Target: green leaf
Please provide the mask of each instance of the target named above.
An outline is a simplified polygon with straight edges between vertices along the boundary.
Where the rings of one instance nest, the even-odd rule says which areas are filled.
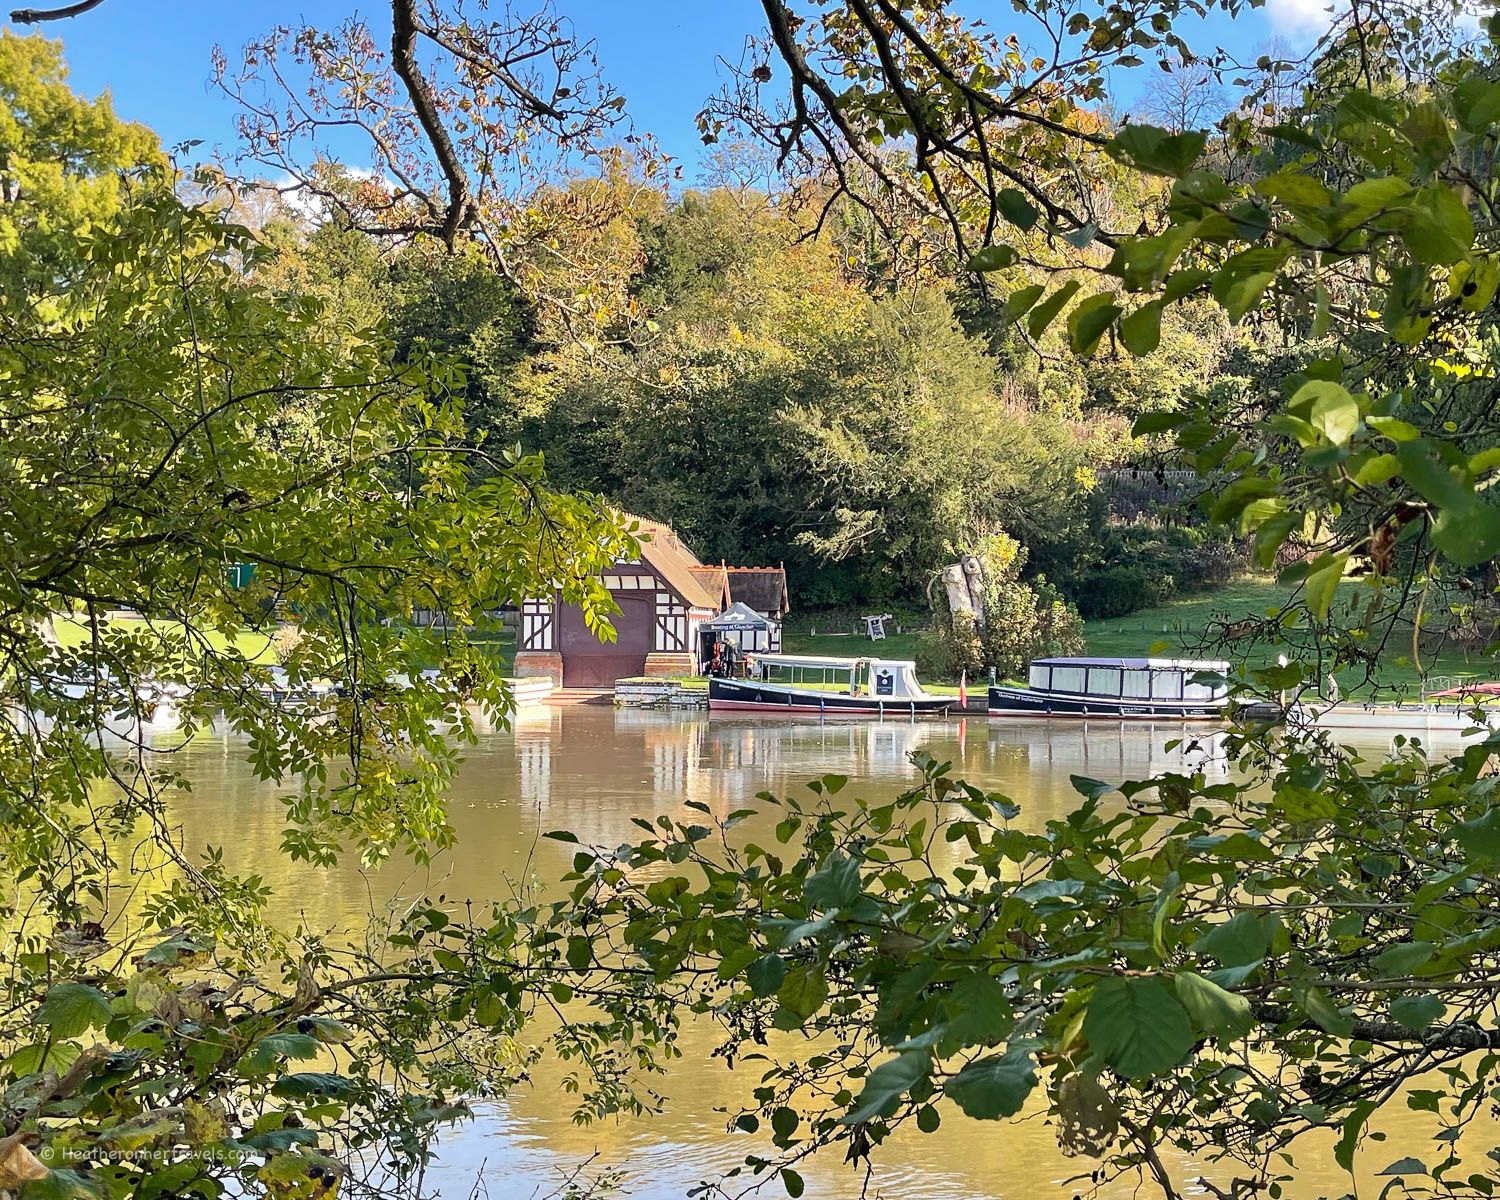
[[[1340,1167],[1346,1171],[1352,1171],[1354,1153],[1361,1133],[1369,1117],[1380,1106],[1377,1100],[1363,1100],[1355,1103],[1344,1122],[1341,1136],[1335,1147],[1335,1158]]]
[[[1240,1039],[1247,1035],[1254,1023],[1249,1001],[1244,997],[1228,991],[1192,971],[1178,971],[1175,976],[1176,995],[1199,1029],[1225,1043]]]
[[[1421,941],[1401,943],[1387,948],[1372,959],[1373,965],[1383,976],[1404,976],[1433,957],[1437,948],[1435,943]]]
[[[895,1112],[901,1098],[913,1087],[930,1076],[932,1063],[929,1055],[924,1052],[908,1052],[882,1063],[867,1076],[862,1090],[853,1109],[840,1119],[843,1124],[855,1124],[877,1117],[890,1116]]]
[[[1325,991],[1319,988],[1294,989],[1294,996],[1302,1009],[1312,1020],[1326,1031],[1337,1036],[1346,1037],[1352,1032],[1354,1023],[1351,1017],[1336,1007]]]
[[[356,1089],[353,1080],[334,1074],[328,1073],[305,1072],[285,1075],[276,1081],[271,1088],[272,1094],[282,1098],[303,1100],[314,1099],[343,1099],[352,1095]]]
[[[1411,218],[1403,234],[1405,244],[1415,258],[1429,264],[1449,266],[1464,258],[1473,247],[1474,227],[1467,205],[1452,188],[1442,183],[1432,183],[1418,191],[1411,208]]]
[[[1206,133],[1195,131],[1175,134],[1157,127],[1132,123],[1120,131],[1112,140],[1107,149],[1111,156],[1131,164],[1148,173],[1178,178],[1186,174],[1203,150],[1207,140]]]
[[[1034,339],[1039,338],[1055,318],[1064,306],[1080,288],[1080,283],[1070,279],[1045,300],[1035,306],[1029,314],[1027,326],[1029,335]]]
[[[1347,390],[1335,382],[1324,380],[1312,380],[1298,388],[1292,399],[1292,404],[1299,411],[1305,411],[1307,419],[1314,429],[1334,445],[1346,445],[1358,428],[1361,414],[1357,403]]]
[[[800,966],[786,973],[785,979],[777,992],[777,998],[783,1007],[804,1021],[818,1011],[828,999],[829,990],[827,982],[821,967]]]
[[[574,971],[582,973],[590,970],[593,964],[593,949],[591,939],[585,936],[576,935],[568,938],[566,953],[566,959],[569,965]]]
[[[1073,352],[1081,357],[1092,356],[1103,335],[1123,310],[1114,300],[1114,293],[1106,292],[1094,295],[1079,303],[1069,314],[1067,321],[1070,345]]]
[[[37,1024],[48,1026],[55,1040],[67,1040],[78,1037],[92,1028],[101,1027],[108,1023],[112,1014],[109,999],[98,988],[75,982],[59,984],[51,988],[33,1015],[33,1021]]]
[[[259,1039],[251,1053],[257,1056],[268,1053],[297,1060],[305,1060],[317,1057],[321,1045],[313,1036],[292,1032],[281,1032],[268,1035]]]
[[[1342,579],[1349,559],[1349,554],[1333,555],[1325,553],[1313,562],[1304,580],[1305,593],[1309,607],[1319,622],[1326,619],[1338,586]]]
[[[1191,1048],[1194,1041],[1193,1029],[1186,1010],[1158,979],[1111,976],[1096,984],[1085,1011],[1083,1032],[1091,1048],[1123,1076],[1133,1079],[1146,1078],[1169,1071]]]
[[[1469,482],[1434,458],[1431,446],[1425,439],[1400,443],[1395,451],[1406,482],[1423,498],[1440,510],[1432,531],[1432,541],[1447,557],[1459,566],[1473,566],[1500,555],[1500,511],[1480,499]]]
[[[968,264],[969,270],[977,272],[989,272],[1006,268],[1015,264],[1020,258],[1014,247],[1004,244],[997,244],[984,247],[970,258]]]
[[[1400,471],[1399,462],[1393,454],[1383,453],[1371,457],[1362,463],[1354,473],[1353,477],[1360,486],[1370,488],[1378,486],[1399,475]]]
[[[1407,180],[1392,176],[1365,179],[1355,184],[1345,193],[1340,206],[1340,223],[1343,228],[1351,228],[1362,223],[1376,212],[1395,204],[1410,194],[1411,187]]]
[[[1380,1176],[1405,1175],[1416,1175],[1425,1176],[1429,1174],[1428,1169],[1422,1161],[1413,1157],[1403,1157],[1376,1174]]]
[[[1454,837],[1469,860],[1491,860],[1500,859],[1500,807],[1490,809],[1481,816],[1455,825],[1453,829]]]
[[[1141,307],[1121,320],[1120,333],[1121,341],[1133,355],[1144,356],[1156,350],[1160,342],[1160,326],[1164,301],[1158,300]]]
[[[1033,307],[1045,291],[1045,284],[1032,284],[1017,290],[1008,297],[1005,306],[1006,315],[1012,321],[1016,321]]]
[[[1446,1010],[1445,1003],[1434,994],[1420,994],[1400,997],[1390,1004],[1390,1013],[1393,1020],[1417,1032],[1423,1032],[1443,1016]]]
[[[1011,1116],[1020,1111],[1037,1082],[1033,1055],[1037,1043],[1029,1040],[1010,1044],[1003,1055],[990,1055],[968,1063],[945,1085],[944,1092],[970,1118],[985,1120]]]
[[[1034,227],[1039,217],[1039,212],[1020,190],[1012,187],[1000,189],[996,196],[996,208],[1006,220],[1024,231],[1028,231]]]
[[[768,954],[754,961],[746,970],[746,977],[753,994],[758,997],[765,997],[776,993],[784,980],[786,972],[784,961],[777,954]]]
[[[1069,775],[1070,783],[1074,790],[1088,799],[1097,800],[1107,793],[1116,790],[1114,785],[1107,782],[1080,775]]]
[[[1245,911],[1237,913],[1229,920],[1213,926],[1192,946],[1196,953],[1210,955],[1226,967],[1259,962],[1264,959],[1270,945],[1271,923],[1268,915]]]
[[[917,1126],[922,1133],[933,1133],[941,1126],[941,1115],[933,1105],[927,1105],[917,1112]]]
[[[817,872],[808,878],[804,886],[804,895],[810,904],[823,909],[838,909],[847,907],[855,902],[861,893],[860,860],[841,854],[834,854],[828,858]]]
[[[997,1044],[1008,1036],[1014,1024],[1014,1015],[1005,987],[993,977],[981,971],[971,971],[957,980],[944,1001],[947,1016],[945,1041],[952,1041],[960,1047]]]
[[[803,1178],[797,1171],[789,1167],[783,1167],[780,1172],[782,1181],[788,1195],[794,1200],[798,1200],[804,1193],[805,1185]]]
[[[1146,412],[1136,418],[1132,427],[1132,437],[1140,437],[1171,430],[1187,423],[1191,420],[1191,414],[1179,412]]]

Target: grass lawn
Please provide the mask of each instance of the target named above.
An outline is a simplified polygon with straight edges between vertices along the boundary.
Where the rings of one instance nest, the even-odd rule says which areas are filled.
[[[1147,655],[1154,645],[1165,643],[1168,649],[1156,651],[1162,655],[1195,656],[1206,646],[1216,657],[1221,652],[1213,649],[1213,636],[1222,633],[1221,623],[1231,623],[1247,617],[1263,617],[1283,603],[1288,592],[1267,578],[1243,578],[1215,592],[1183,598],[1159,607],[1138,611],[1125,617],[1084,622],[1089,655],[1131,657]],[[1424,654],[1421,665],[1427,676],[1457,676],[1481,680],[1500,677],[1500,662],[1476,654],[1467,659],[1461,653],[1450,651],[1440,655]],[[1415,697],[1420,690],[1422,674],[1411,657],[1409,640],[1397,645],[1393,640],[1379,669],[1379,686]],[[1341,582],[1335,602],[1335,609],[1362,604],[1369,593],[1359,580]],[[1247,658],[1252,666],[1270,665],[1279,651],[1261,644]],[[1363,695],[1355,687],[1363,671],[1351,671],[1339,681],[1346,694]]]
[[[195,637],[207,642],[217,654],[234,649],[252,663],[272,666],[278,659],[268,634],[241,630],[234,635],[220,631],[195,630]],[[514,635],[509,631],[490,630],[470,633],[469,642],[497,663],[502,671],[507,672],[512,669],[516,647]],[[184,627],[178,622],[156,621],[149,625],[141,618],[123,617],[110,622],[125,631],[134,629],[144,633],[152,629],[166,642],[181,641],[185,636]],[[69,617],[54,616],[53,625],[59,644],[66,648],[81,646],[89,636],[87,625]],[[422,655],[416,669],[434,668],[440,665],[440,654]]]
[[[1245,576],[1213,592],[1185,597],[1159,607],[1137,611],[1125,617],[1085,622],[1086,654],[1104,657],[1138,657],[1150,654],[1183,657],[1223,654],[1212,645],[1224,626],[1249,617],[1266,617],[1268,609],[1279,609],[1289,593],[1270,579]],[[804,631],[784,631],[785,653],[855,657],[865,655],[902,659],[915,658],[916,635],[890,633],[883,642],[873,642],[861,635],[832,633],[810,636]],[[1413,698],[1420,692],[1422,674],[1411,657],[1409,640],[1397,645],[1393,639],[1380,666],[1379,685],[1384,699],[1398,693]],[[1500,660],[1450,651],[1440,655],[1423,654],[1421,665],[1427,676],[1455,676],[1475,680],[1500,679]],[[1362,604],[1368,594],[1364,583],[1352,578],[1341,583],[1334,605],[1340,611]],[[1229,653],[1228,658],[1246,657],[1252,667],[1272,664],[1279,649],[1261,645]],[[1345,695],[1365,696],[1369,689],[1359,690],[1362,671],[1350,670],[1339,681]],[[956,694],[957,686],[922,680],[925,687],[936,693]],[[969,680],[970,690],[984,685],[982,680]]]
[[[277,660],[268,634],[240,630],[233,638],[225,632],[194,630],[194,638],[206,641],[215,653],[225,653],[232,648],[250,662],[272,664]],[[108,622],[124,632],[136,630],[145,635],[153,633],[166,643],[185,642],[187,635],[186,627],[181,623],[169,621],[146,622],[138,618],[123,617]],[[60,646],[69,649],[84,645],[89,636],[88,625],[66,616],[58,615],[53,618],[53,628]]]

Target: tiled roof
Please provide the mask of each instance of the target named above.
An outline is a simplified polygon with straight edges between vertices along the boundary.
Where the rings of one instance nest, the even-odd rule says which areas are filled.
[[[671,526],[621,511],[617,514],[628,523],[634,521],[637,526],[636,535],[641,543],[642,557],[688,605],[717,613],[727,602],[722,589],[707,583],[699,575],[700,571],[721,572],[723,568],[706,568],[682,542]]]
[[[732,600],[744,603],[759,612],[779,616],[789,611],[789,596],[784,567],[735,567],[727,567],[729,592]]]

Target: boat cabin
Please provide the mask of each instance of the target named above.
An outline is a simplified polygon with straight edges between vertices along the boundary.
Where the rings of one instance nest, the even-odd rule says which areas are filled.
[[[797,690],[831,691],[837,694],[900,702],[928,697],[918,681],[914,661],[867,658],[847,658],[792,655],[753,654],[746,656],[750,677],[767,683]]]
[[[1215,658],[1039,658],[1032,665],[1028,681],[1032,690],[1116,700],[1176,700],[1189,703],[1202,703],[1223,700],[1229,693],[1229,680],[1194,682],[1198,675],[1229,675],[1230,664]]]
[[[951,697],[926,693],[917,680],[914,661],[871,658],[845,658],[774,654],[746,654],[744,677],[711,677],[709,681],[709,709],[788,713],[815,713],[821,716],[858,715],[877,717],[945,713],[953,702]]]
[[[1207,674],[1227,676],[1232,667],[1228,662],[1219,660],[1189,660],[1158,658],[1073,658],[1039,659],[1031,664],[1028,681],[1031,691],[1106,699],[1190,703],[1219,703],[1228,696],[1228,679],[1197,682],[1196,677]]]

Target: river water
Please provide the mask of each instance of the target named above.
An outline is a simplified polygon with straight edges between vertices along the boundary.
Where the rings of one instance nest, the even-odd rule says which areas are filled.
[[[177,808],[186,847],[222,846],[231,866],[261,873],[274,890],[274,914],[317,931],[358,929],[394,896],[442,892],[451,901],[507,894],[513,879],[555,880],[569,869],[573,848],[538,836],[543,831],[567,828],[583,843],[614,845],[640,837],[630,818],[663,814],[695,820],[685,801],[698,801],[720,816],[750,803],[761,790],[782,795],[827,772],[850,776],[848,795],[893,796],[917,777],[909,755],[919,749],[955,763],[955,773],[1016,800],[1029,828],[1063,815],[1079,801],[1068,779],[1076,774],[1117,782],[1163,770],[1202,769],[1211,779],[1228,777],[1230,766],[1211,733],[1184,725],[986,721],[796,723],[580,706],[538,706],[517,714],[512,729],[486,733],[469,752],[450,805],[458,843],[426,872],[395,862],[368,873],[351,864],[327,871],[290,863],[278,851],[284,815],[275,789],[253,777],[236,740],[201,739],[178,753],[194,787]],[[705,1023],[684,1026],[684,1056],[659,1088],[669,1099],[665,1114],[574,1126],[557,1067],[539,1071],[532,1087],[480,1110],[478,1118],[446,1135],[427,1183],[445,1198],[546,1196],[558,1190],[566,1173],[594,1156],[590,1170],[617,1168],[624,1172],[624,1194],[639,1200],[675,1200],[756,1152],[770,1153],[769,1140],[727,1131],[722,1111],[754,1082],[711,1056],[715,1031]],[[973,1122],[943,1105],[944,1123],[935,1134],[902,1136],[878,1150],[871,1180],[830,1155],[803,1164],[808,1197],[842,1200],[864,1194],[896,1200],[1073,1196],[1088,1191],[1088,1160],[1064,1159],[1042,1118],[1007,1124]],[[1350,1189],[1323,1141],[1299,1152],[1300,1181],[1288,1197],[1338,1196]],[[1373,1147],[1359,1172],[1373,1196],[1370,1175],[1411,1148]],[[1182,1184],[1221,1172],[1177,1159],[1171,1165]],[[1104,1193],[1110,1197],[1154,1194],[1150,1185],[1124,1180]],[[1395,1133],[1416,1116],[1397,1112],[1384,1123]],[[758,1194],[780,1197],[784,1190],[774,1181]]]

